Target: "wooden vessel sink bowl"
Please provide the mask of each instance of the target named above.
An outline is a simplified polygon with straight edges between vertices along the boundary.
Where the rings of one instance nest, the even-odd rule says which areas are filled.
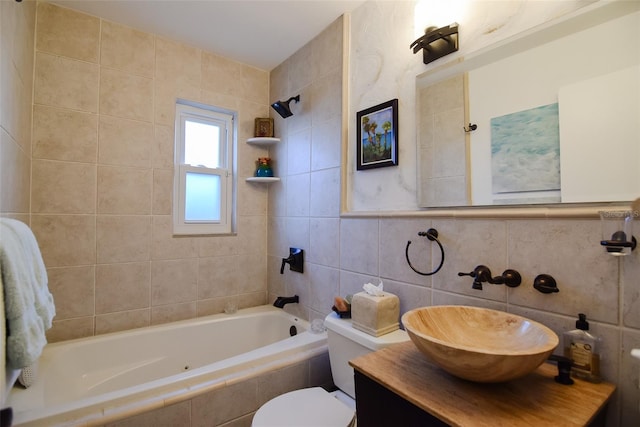
[[[418,308],[405,313],[402,317],[402,323],[416,347],[433,362],[452,375],[475,382],[492,383],[509,381],[526,375],[534,370],[547,359],[559,343],[558,336],[549,328],[537,322],[512,314],[500,311],[470,306],[433,306]]]

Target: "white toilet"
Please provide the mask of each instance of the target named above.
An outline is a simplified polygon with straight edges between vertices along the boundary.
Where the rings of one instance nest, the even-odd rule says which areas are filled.
[[[331,313],[324,319],[327,330],[329,355],[333,380],[339,391],[329,393],[320,387],[308,388],[294,391],[278,396],[261,406],[253,418],[252,427],[346,427],[355,425],[355,390],[353,369],[347,362],[352,359],[364,354],[381,349],[392,344],[410,340],[407,333],[401,329],[376,338],[352,327],[351,319],[340,319],[336,313]]]

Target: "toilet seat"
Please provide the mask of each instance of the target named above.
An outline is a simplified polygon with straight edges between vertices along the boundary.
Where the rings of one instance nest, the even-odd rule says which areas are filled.
[[[253,418],[252,427],[339,427],[346,427],[351,426],[356,414],[337,399],[320,387],[314,387],[293,391],[276,397],[260,407]]]

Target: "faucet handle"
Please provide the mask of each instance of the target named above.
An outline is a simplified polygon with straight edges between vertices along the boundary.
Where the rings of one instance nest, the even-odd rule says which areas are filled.
[[[489,269],[489,268],[484,265],[477,265],[472,272],[468,273],[459,272],[457,276],[468,276],[476,278],[481,278],[485,280],[490,277],[491,277],[491,273]]]
[[[290,248],[288,258],[283,258],[280,271],[280,274],[284,274],[285,263],[289,263],[291,271],[302,273],[304,272],[304,250],[297,248]]]
[[[534,280],[533,287],[537,290],[545,294],[550,293],[555,293],[559,292],[556,281],[551,275],[545,274],[539,274]]]
[[[288,258],[282,258],[282,261],[280,270],[280,274],[284,274],[284,270],[285,266],[286,263],[290,262],[290,259]]]
[[[506,269],[502,274],[501,278],[503,279],[503,283],[507,286],[512,288],[519,286],[522,282],[521,274],[517,271],[512,269]]]

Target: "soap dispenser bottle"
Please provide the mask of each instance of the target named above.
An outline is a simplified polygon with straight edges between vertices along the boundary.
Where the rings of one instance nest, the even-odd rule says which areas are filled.
[[[572,376],[592,382],[600,382],[600,366],[599,347],[600,339],[589,332],[589,324],[586,319],[586,314],[580,313],[579,318],[576,322],[576,329],[563,333],[564,355],[573,361],[571,369]]]

